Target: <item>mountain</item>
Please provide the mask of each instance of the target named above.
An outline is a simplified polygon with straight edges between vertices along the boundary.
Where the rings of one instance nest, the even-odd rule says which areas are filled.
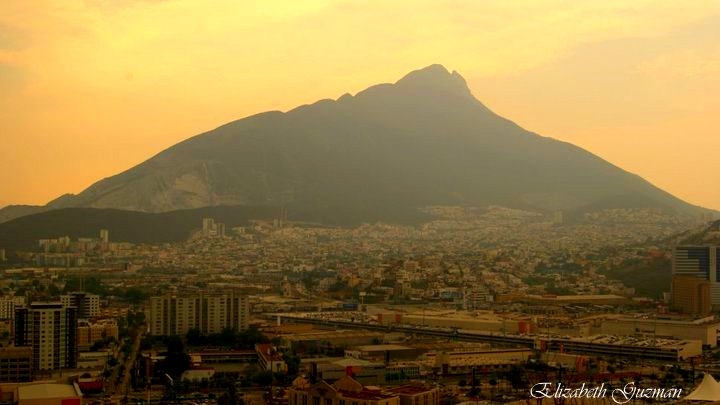
[[[675,245],[720,245],[720,220],[716,220],[706,224],[700,229],[693,232],[692,231],[682,235],[682,239]]]
[[[635,207],[659,208],[675,213],[693,215],[703,210],[688,204],[633,175],[576,146],[532,133],[493,113],[472,95],[463,77],[437,64],[412,72],[394,84],[375,85],[353,96],[346,94],[336,100],[323,100],[285,112],[272,111],[241,119],[181,142],[131,169],[98,182],[77,195],[67,195],[48,204],[46,208],[85,207],[157,212],[221,205],[264,205],[288,207],[289,215],[322,222],[349,224],[379,220],[400,221],[417,219],[417,208],[430,205],[498,205],[540,211],[580,212],[610,208]]]
[[[52,209],[46,206],[26,205],[9,205],[0,209],[0,223],[24,216],[46,211]]]
[[[276,207],[222,206],[183,210],[160,213],[149,213],[111,209],[81,208],[65,208],[24,216],[0,224],[0,247],[11,250],[32,250],[37,248],[39,239],[55,238],[69,235],[74,240],[80,237],[98,237],[100,229],[109,229],[111,240],[135,243],[161,243],[183,241],[187,239],[193,231],[202,229],[202,218],[213,218],[216,222],[225,223],[228,233],[232,227],[248,225],[250,219],[273,219],[279,217],[280,209]]]

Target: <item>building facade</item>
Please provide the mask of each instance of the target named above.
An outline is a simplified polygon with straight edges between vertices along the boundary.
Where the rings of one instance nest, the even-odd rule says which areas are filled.
[[[63,305],[67,307],[73,307],[77,308],[77,313],[78,319],[90,319],[99,316],[100,312],[100,299],[99,295],[82,292],[73,292],[59,297]]]
[[[720,308],[720,248],[717,246],[677,246],[673,251],[672,273],[673,277],[693,277],[709,281],[710,295],[711,305],[716,308]],[[677,297],[684,301],[683,297]]]
[[[87,321],[80,321],[78,327],[78,349],[86,351],[91,348],[94,343],[107,338],[119,339],[119,329],[117,323],[114,319],[106,319],[91,323]]]
[[[14,320],[15,314],[15,309],[21,307],[25,306],[26,302],[26,298],[23,296],[13,296],[10,295],[6,296],[0,297],[0,320]]]
[[[11,347],[0,348],[0,382],[27,382],[32,380],[32,371],[31,367],[32,359],[32,351],[30,347]]]
[[[703,316],[712,313],[711,286],[710,281],[701,278],[690,276],[673,276],[671,292],[673,310],[688,314]]]
[[[27,308],[16,309],[15,324],[15,346],[22,347],[31,347],[32,355],[32,371],[46,371],[67,368],[77,368],[78,348],[77,332],[78,328],[76,307],[67,307],[58,301],[52,303],[33,303]]]
[[[163,336],[172,335],[183,335],[192,329],[197,329],[204,334],[220,333],[224,329],[229,328],[239,330],[247,329],[249,317],[249,303],[246,296],[233,291],[226,292],[203,292],[181,296],[173,294],[162,296],[150,297],[149,331],[153,335]]]

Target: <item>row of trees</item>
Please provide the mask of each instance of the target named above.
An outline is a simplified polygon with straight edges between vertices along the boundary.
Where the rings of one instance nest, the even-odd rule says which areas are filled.
[[[253,349],[257,343],[267,343],[271,341],[265,336],[255,327],[251,326],[250,328],[240,331],[230,328],[226,328],[219,333],[206,335],[201,333],[199,329],[190,329],[185,336],[188,346],[213,346],[234,349]]]

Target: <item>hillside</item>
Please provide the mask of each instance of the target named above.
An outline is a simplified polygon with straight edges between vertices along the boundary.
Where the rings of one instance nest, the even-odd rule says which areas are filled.
[[[160,243],[182,241],[187,239],[193,231],[202,229],[202,218],[210,217],[225,224],[229,233],[231,227],[247,225],[251,219],[272,219],[278,217],[279,209],[271,207],[219,206],[188,210],[181,210],[162,213],[148,213],[110,209],[80,208],[69,208],[54,210],[22,217],[0,224],[0,248],[11,250],[32,250],[37,248],[39,239],[69,236],[74,240],[80,237],[98,237],[100,228],[110,230],[110,240],[137,243]]]
[[[267,112],[235,121],[177,144],[129,170],[96,183],[78,195],[66,195],[48,204],[47,208],[86,207],[158,212],[222,205],[284,206],[306,218],[328,223],[351,224],[381,220],[392,222],[414,220],[418,208],[433,205],[487,206],[498,205],[540,212],[564,211],[570,214],[614,208],[657,208],[694,219],[703,210],[682,201],[643,180],[574,145],[532,133],[493,113],[472,95],[462,76],[437,64],[408,74],[396,83],[375,85],[353,96],[347,94],[336,100],[324,100],[286,112]]]

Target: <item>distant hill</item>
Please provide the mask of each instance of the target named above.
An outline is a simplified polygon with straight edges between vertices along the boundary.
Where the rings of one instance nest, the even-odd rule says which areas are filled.
[[[691,232],[682,238],[679,244],[686,245],[720,245],[720,220],[708,224],[699,231],[695,232]]]
[[[231,227],[247,225],[251,219],[273,219],[279,217],[279,209],[274,207],[221,206],[186,210],[181,210],[162,213],[148,213],[111,209],[81,208],[69,208],[54,210],[22,217],[0,224],[0,248],[12,250],[33,250],[37,248],[39,239],[69,236],[73,239],[80,237],[98,237],[100,229],[109,229],[111,240],[136,243],[161,243],[187,240],[192,231],[202,229],[202,219],[208,217],[225,224],[229,233]]]
[[[485,206],[497,205],[534,211],[578,213],[613,208],[657,208],[693,219],[704,210],[676,198],[635,175],[631,174],[576,146],[532,133],[493,113],[472,95],[462,76],[437,64],[412,72],[394,84],[375,85],[355,95],[345,95],[336,100],[324,100],[286,112],[267,112],[238,120],[180,143],[126,171],[98,182],[77,195],[66,195],[48,204],[48,208],[82,207],[109,208],[148,212],[159,212],[220,205],[284,206],[318,222],[350,224],[383,220],[392,222],[414,220],[418,208],[431,205]]]
[[[675,246],[682,245],[720,245],[720,221],[714,221],[702,226],[695,227],[662,240],[653,242],[656,251],[651,253],[663,252],[663,255],[650,254],[645,257],[629,259],[605,271],[605,275],[623,282],[626,286],[636,288],[636,295],[658,298],[662,292],[669,292],[672,276],[672,267],[671,254]]]
[[[0,223],[24,216],[46,211],[52,209],[46,206],[24,205],[9,205],[0,209]]]

